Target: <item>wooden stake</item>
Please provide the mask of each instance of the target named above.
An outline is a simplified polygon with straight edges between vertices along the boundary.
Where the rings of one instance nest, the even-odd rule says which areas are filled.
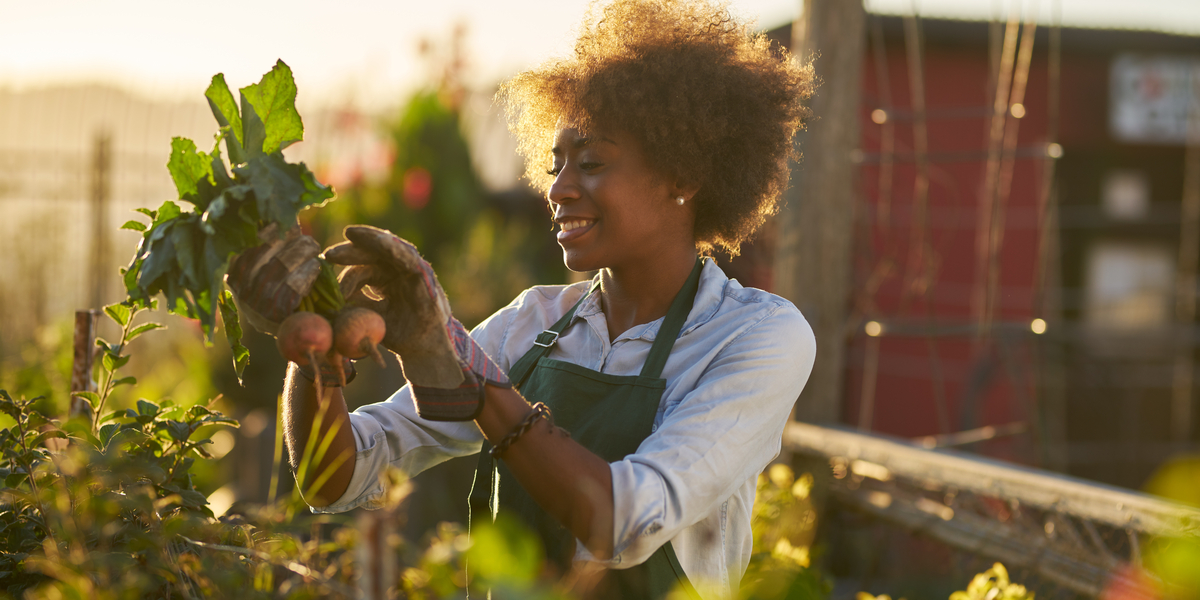
[[[87,310],[76,310],[75,315],[73,352],[73,365],[71,381],[71,392],[95,392],[97,388],[92,376],[95,354],[96,325],[100,314],[100,310],[91,309]],[[91,418],[91,407],[84,399],[71,395],[69,409],[69,417],[84,416]]]

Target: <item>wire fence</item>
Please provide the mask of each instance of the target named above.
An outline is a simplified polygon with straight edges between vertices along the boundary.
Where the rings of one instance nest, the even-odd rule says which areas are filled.
[[[1024,582],[1041,597],[1100,597],[1105,590],[1119,586],[1132,592],[1131,597],[1155,597],[1143,581],[1154,578],[1141,570],[1147,552],[1181,539],[1200,541],[1200,510],[1110,486],[931,446],[977,441],[969,436],[924,438],[918,444],[828,427],[792,422],[784,433],[784,446],[788,451],[829,465],[828,492],[835,503],[895,527],[932,539],[965,556],[961,560],[975,565],[994,559],[1027,576]],[[971,434],[982,438],[1006,433],[994,429]]]

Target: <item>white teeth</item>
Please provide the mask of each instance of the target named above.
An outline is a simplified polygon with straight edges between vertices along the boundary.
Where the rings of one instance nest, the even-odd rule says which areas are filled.
[[[587,225],[591,221],[579,220],[574,221],[568,221],[561,223],[561,229],[564,233]]]

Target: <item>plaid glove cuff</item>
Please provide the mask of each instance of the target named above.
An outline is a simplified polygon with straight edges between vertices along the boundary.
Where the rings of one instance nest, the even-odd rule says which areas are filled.
[[[499,368],[479,345],[472,339],[467,331],[458,320],[452,317],[447,324],[447,333],[459,357],[460,363],[465,371],[469,371],[475,374],[477,378],[482,378],[489,384],[500,387],[511,388],[512,386],[506,374]]]
[[[464,382],[457,388],[447,389],[418,386],[411,386],[416,411],[420,418],[432,421],[469,421],[477,418],[482,409],[485,395],[484,383],[479,380],[474,373],[463,367]]]
[[[446,389],[412,385],[414,401],[418,415],[424,419],[434,421],[466,421],[475,419],[482,410],[485,396],[485,385],[509,388],[513,387],[506,375],[474,341],[458,320],[451,318],[447,325],[447,332],[459,358],[459,364],[464,376],[464,382],[456,388]]]

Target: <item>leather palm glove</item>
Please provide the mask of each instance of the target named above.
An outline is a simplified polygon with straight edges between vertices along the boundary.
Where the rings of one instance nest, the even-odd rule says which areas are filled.
[[[477,417],[482,407],[485,384],[511,388],[507,376],[470,337],[467,331],[451,314],[450,305],[431,267],[413,245],[383,229],[358,225],[344,229],[345,242],[327,249],[324,257],[330,262],[349,266],[339,278],[341,289],[349,304],[370,308],[382,315],[388,328],[382,344],[399,356],[406,380],[410,383],[419,417],[436,421],[467,421]]]
[[[232,260],[226,276],[226,282],[232,292],[240,314],[257,330],[273,335],[277,333],[280,323],[295,311],[303,298],[309,294],[321,270],[317,258],[321,251],[320,245],[311,237],[301,233],[299,227],[291,227],[282,238],[278,236],[278,227],[272,224],[260,232],[259,237],[264,243],[241,253]]]
[[[232,260],[226,275],[226,282],[230,289],[242,319],[260,332],[275,336],[282,321],[295,312],[303,298],[309,295],[321,269],[317,259],[321,251],[320,245],[312,237],[302,234],[298,226],[291,227],[282,238],[278,234],[278,226],[273,224],[263,229],[258,236],[264,243],[241,253]],[[348,381],[353,379],[355,372],[354,365],[345,359],[340,371],[323,359],[319,361],[323,387],[338,387],[342,376]],[[312,366],[300,366],[300,373],[310,381],[315,381]]]

